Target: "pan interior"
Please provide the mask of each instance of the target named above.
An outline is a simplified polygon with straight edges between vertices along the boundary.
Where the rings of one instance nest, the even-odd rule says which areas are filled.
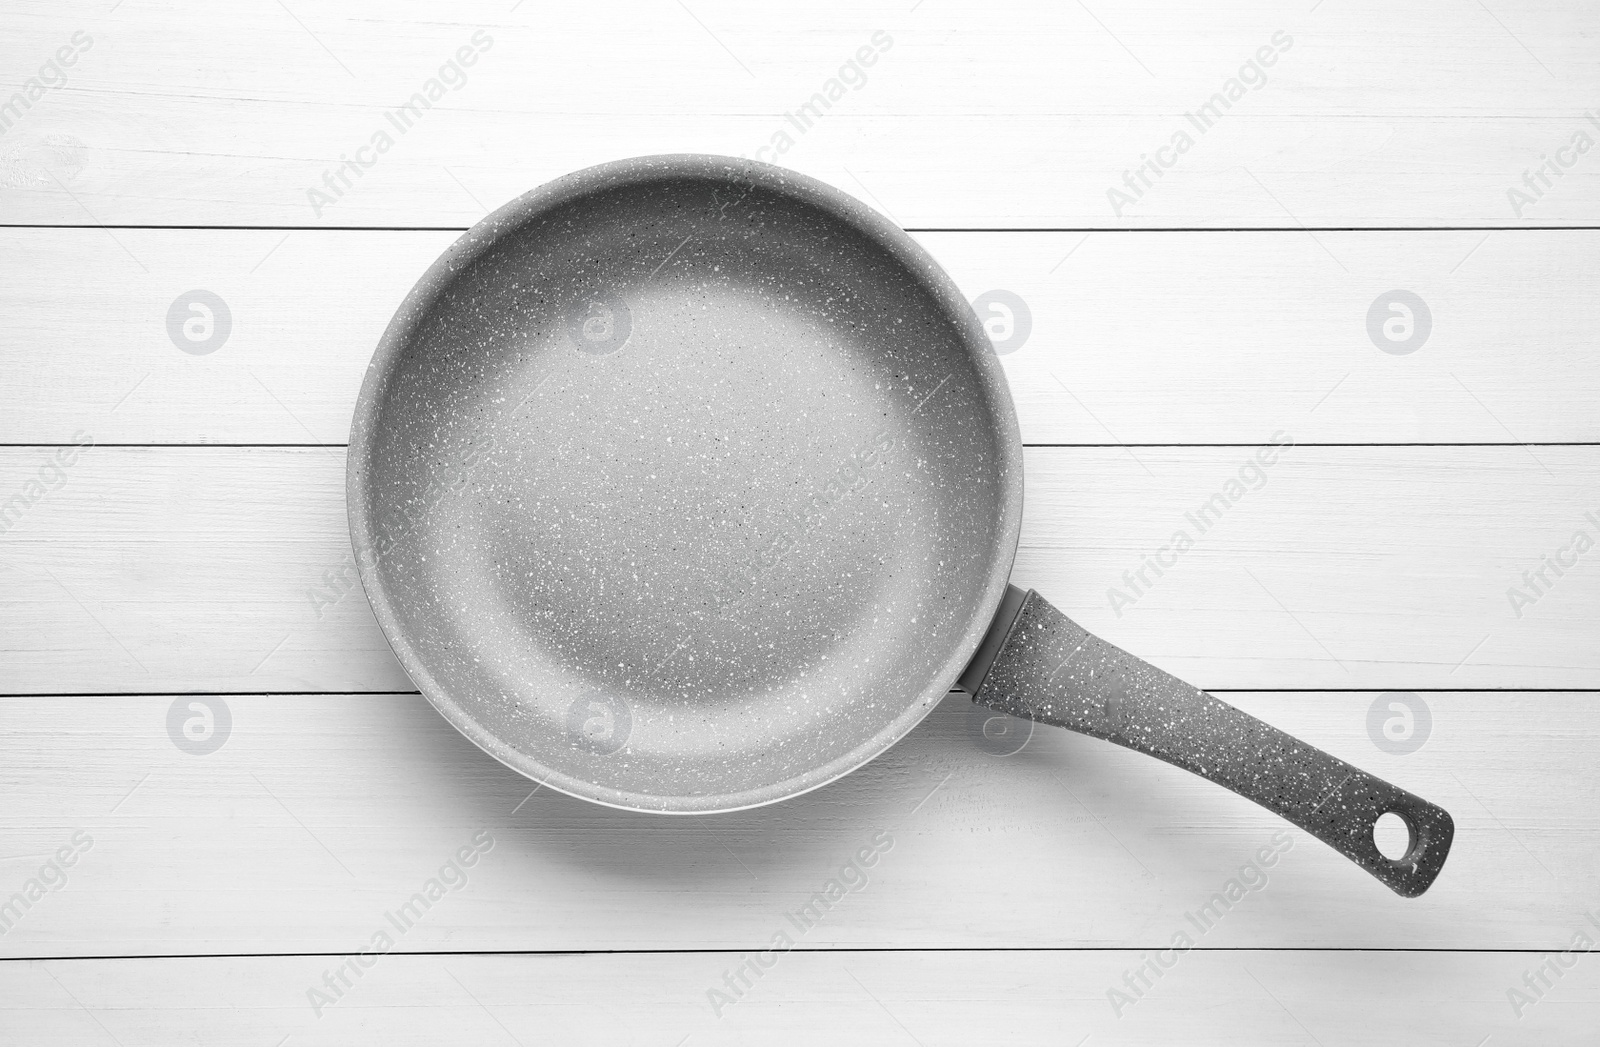
[[[365,580],[386,633],[423,691],[469,737],[524,773],[587,799],[639,809],[720,811],[768,801],[832,780],[891,744],[941,698],[975,644],[1014,550],[1016,494],[1006,442],[1016,427],[980,333],[944,276],[901,233],[814,183],[730,168],[624,166],[510,206],[467,237],[418,286],[385,337],[352,439],[352,485]]]

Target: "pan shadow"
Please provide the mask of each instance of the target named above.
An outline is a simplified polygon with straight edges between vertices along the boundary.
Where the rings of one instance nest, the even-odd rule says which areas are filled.
[[[953,695],[905,739],[861,769],[821,788],[782,802],[732,813],[685,815],[644,813],[610,808],[544,788],[488,756],[456,732],[419,697],[405,711],[413,729],[394,732],[410,749],[393,754],[414,768],[421,787],[437,796],[439,807],[466,823],[490,826],[500,844],[532,865],[563,865],[589,879],[648,885],[661,890],[693,893],[747,891],[759,883],[768,888],[790,881],[811,882],[826,868],[845,862],[879,831],[899,826],[942,777],[974,759],[961,727],[965,696]]]
[[[461,737],[419,697],[405,707],[410,729],[395,732],[411,749],[393,754],[414,769],[417,787],[428,793],[453,822],[491,827],[499,844],[524,865],[529,882],[547,883],[553,865],[573,879],[687,894],[810,890],[880,833],[1029,833],[1041,837],[1052,861],[1082,860],[1085,875],[1096,864],[1084,851],[1115,846],[1128,874],[1153,879],[1182,858],[1161,823],[1170,822],[1171,775],[1125,773],[1129,762],[1141,768],[1150,760],[1055,728],[1039,726],[1018,752],[983,736],[982,720],[964,694],[952,693],[906,738],[856,772],[796,798],[739,812],[705,815],[666,815],[617,810],[561,794],[505,767]],[[1188,857],[1203,869],[1223,849],[1203,846]],[[1116,842],[1104,840],[1108,824]]]

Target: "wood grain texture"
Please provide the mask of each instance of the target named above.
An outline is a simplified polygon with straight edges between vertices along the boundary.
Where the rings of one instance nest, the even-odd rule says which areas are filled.
[[[1579,156],[1521,216],[1507,198],[1529,169],[1571,141],[1600,97],[1600,66],[1590,13],[1570,3],[1409,7],[1369,2],[1285,8],[1259,0],[1198,7],[1171,0],[1118,5],[833,3],[642,5],[609,1],[559,9],[481,1],[454,5],[444,17],[432,3],[253,5],[222,19],[194,1],[106,11],[15,3],[3,54],[7,68],[32,72],[81,31],[91,39],[58,89],[46,90],[5,135],[9,173],[0,214],[8,222],[83,224],[465,226],[499,203],[566,171],[624,156],[680,150],[769,157],[862,195],[908,226],[1237,227],[1590,224],[1600,220],[1600,154]],[[493,42],[403,134],[385,116],[422,88],[480,29]],[[386,127],[394,143],[319,215],[307,194]],[[1107,193],[1181,132],[1194,142],[1121,214]],[[882,30],[889,42],[819,117],[788,121]],[[1275,56],[1204,131],[1186,121],[1266,47]],[[761,153],[785,132],[793,147]]]
[[[0,956],[355,952],[386,927],[397,951],[763,949],[781,929],[804,948],[1166,948],[1181,929],[1200,947],[1563,949],[1594,897],[1592,857],[1600,829],[1600,790],[1589,772],[1600,711],[1595,694],[1425,693],[1431,723],[1420,749],[1402,756],[1379,750],[1367,728],[1375,693],[1224,694],[1244,709],[1441,804],[1459,826],[1449,867],[1425,897],[1400,900],[1334,852],[1247,801],[1164,763],[1088,738],[1040,726],[1011,756],[986,749],[969,700],[954,694],[905,740],[855,774],[790,802],[733,814],[678,819],[602,808],[543,789],[476,750],[416,695],[54,697],[0,700],[0,764],[9,813],[2,898],[21,888],[49,854],[82,832],[91,840],[59,889],[45,895],[0,938]],[[400,932],[388,919],[482,831],[488,845],[458,883]],[[180,752],[166,726],[173,706],[187,720],[197,699],[231,724],[220,749],[205,756]],[[839,876],[856,886],[814,920],[788,921]],[[1253,886],[1212,917],[1201,911],[1238,876]],[[872,846],[862,878],[843,868]]]
[[[741,958],[738,954],[547,956],[384,956],[318,1018],[306,996],[337,958],[306,956],[238,960],[76,961],[0,965],[0,1013],[21,1042],[81,1045],[197,1042],[227,1047],[265,1044],[436,1043],[649,1045],[774,1043],[779,1044],[963,1045],[977,1043],[1046,1045],[1176,1043],[1233,1047],[1239,1043],[1358,1045],[1489,1043],[1543,1047],[1588,1045],[1600,1006],[1600,964],[1583,957],[1518,1020],[1505,997],[1539,958],[1517,953],[1425,953],[1273,952],[1189,954],[1118,1018],[1104,992],[1142,958],[1134,952],[1022,952],[789,953],[718,1017],[705,996]]]
[[[1556,575],[1545,563],[1582,529],[1599,538],[1600,148],[1600,60],[1593,9],[1570,0],[1471,3],[1045,2],[466,3],[68,4],[6,0],[0,17],[0,440],[0,633],[0,1042],[25,1044],[868,1043],[1590,1045],[1600,1018],[1600,960],[1568,952],[1578,931],[1600,940],[1596,552]],[[1459,826],[1451,863],[1426,897],[1402,901],[1304,835],[1120,1018],[1108,997],[1273,841],[1281,824],[1250,803],[1149,758],[1041,727],[1018,753],[995,756],[961,695],[861,772],[786,804],[730,815],[676,820],[613,811],[539,789],[474,749],[413,692],[374,624],[348,561],[341,448],[364,367],[395,305],[457,232],[533,186],[594,162],[674,150],[763,157],[839,186],[911,229],[969,296],[1006,289],[1030,306],[1029,340],[1003,358],[1027,443],[1027,451],[1028,501],[1016,573],[1092,630],[1299,736],[1447,807]],[[306,996],[476,838],[495,843],[322,1018]],[[1127,580],[1279,430],[1293,447],[1159,578]],[[193,288],[220,294],[233,312],[228,342],[205,357],[180,352],[167,331],[168,307]],[[1382,352],[1366,331],[1369,306],[1399,288],[1429,304],[1430,338],[1409,356]],[[798,946],[720,1018],[706,992],[785,927]],[[803,932],[786,922],[866,844],[892,838],[864,882]],[[1371,734],[1391,694],[1411,687],[1431,715],[1425,745],[1402,756]],[[452,81],[370,167],[345,165],[431,77]],[[192,702],[227,711],[226,744],[200,757],[173,742]],[[5,906],[77,834],[90,842],[57,885],[15,917]],[[1233,78],[1255,79],[1203,132],[1187,119]],[[1561,956],[1562,977],[1518,1010],[1509,992]],[[1180,132],[1193,144],[1158,175],[1133,173]],[[1549,591],[1515,609],[1506,590],[1543,568]],[[838,95],[813,118],[801,108],[833,78]],[[476,63],[445,71],[464,45]]]
[[[1038,589],[1085,627],[1193,683],[1208,688],[1594,687],[1600,684],[1600,651],[1591,640],[1600,587],[1591,550],[1530,605],[1513,607],[1507,590],[1566,544],[1579,529],[1597,536],[1597,458],[1588,447],[1294,448],[1282,449],[1257,490],[1238,483],[1255,453],[1249,448],[1140,449],[1034,448],[1026,452],[1027,498],[1014,583]],[[0,448],[0,506],[43,492],[0,538],[0,676],[8,693],[402,690],[411,688],[373,621],[350,562],[342,448],[194,448],[88,448],[56,480],[54,448]],[[1197,515],[1232,482],[1241,496],[1224,514]],[[1177,555],[1170,548],[1180,529],[1194,546]],[[1176,561],[1157,578],[1145,557]]]
[[[1023,298],[1032,327],[1022,347],[1002,355],[1027,443],[1257,443],[1282,427],[1303,443],[1597,441],[1600,427],[1593,405],[1600,396],[1600,231],[1524,232],[1184,233],[924,233],[917,236],[971,299],[1000,288]],[[386,232],[0,229],[0,309],[13,319],[0,332],[0,443],[68,442],[82,429],[102,443],[344,443],[364,370],[389,318],[413,283],[455,237],[451,232]],[[181,352],[168,332],[168,307],[196,287],[221,295],[232,313],[227,342],[207,356]],[[1415,292],[1429,305],[1431,331],[1418,351],[1399,356],[1380,351],[1367,332],[1372,301],[1396,288]]]

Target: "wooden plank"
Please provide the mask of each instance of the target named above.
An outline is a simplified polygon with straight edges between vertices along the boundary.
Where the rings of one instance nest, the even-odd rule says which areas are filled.
[[[1247,801],[1168,765],[1098,741],[1041,726],[1010,756],[985,745],[970,702],[954,694],[903,742],[850,777],[784,804],[728,815],[682,818],[614,811],[542,789],[479,752],[416,695],[48,697],[0,699],[0,758],[7,800],[1,898],[23,888],[53,851],[80,839],[66,881],[20,914],[0,940],[3,957],[348,952],[388,927],[398,951],[759,949],[784,929],[806,948],[1163,948],[1184,928],[1201,948],[1564,948],[1590,897],[1600,795],[1590,764],[1600,713],[1595,693],[1424,693],[1428,732],[1408,755],[1380,750],[1367,726],[1376,693],[1224,694],[1241,707],[1441,804],[1457,819],[1457,840],[1445,874],[1421,900],[1399,899],[1331,850]],[[202,756],[178,749],[174,733],[201,714],[190,702],[206,703],[220,748]],[[410,901],[466,845],[474,862],[428,907]],[[802,911],[837,876],[856,886],[814,920]],[[1200,911],[1239,877],[1253,886],[1213,916]],[[843,868],[867,847],[861,878]]]
[[[1396,1043],[1493,1044],[1571,1047],[1590,1043],[1600,1008],[1600,965],[1583,956],[1517,1018],[1506,993],[1545,958],[1517,953],[1188,952],[1119,1017],[1105,992],[1145,958],[1134,952],[879,953],[790,951],[718,1015],[706,997],[743,958],[739,954],[536,956],[382,956],[334,1002],[316,1013],[307,996],[340,957],[255,957],[223,963],[200,960],[122,960],[0,964],[0,1011],[20,1043],[86,1045],[181,1042],[247,1047],[263,1043],[432,1045],[471,1039],[493,1044],[886,1044],[928,1047],[988,1043],[1040,1045],[1177,1043],[1231,1047],[1236,1044],[1331,1044],[1380,1047]]]
[[[75,60],[13,121],[5,137],[5,221],[80,224],[460,226],[538,183],[592,163],[645,152],[698,151],[769,157],[878,201],[897,221],[916,227],[1481,225],[1594,223],[1600,216],[1600,159],[1570,151],[1600,93],[1600,58],[1588,44],[1588,20],[1563,2],[1499,10],[1338,4],[1288,12],[1263,0],[1194,7],[1175,0],[1147,0],[1096,13],[1079,5],[843,3],[651,5],[596,3],[550,12],[479,0],[455,6],[446,20],[428,3],[376,5],[346,1],[297,12],[267,4],[217,20],[197,2],[84,14],[33,4],[12,14],[5,66],[33,72],[65,46]],[[1531,205],[1515,206],[1507,193],[1563,146],[1574,160]],[[466,48],[476,64],[443,73],[436,104],[401,128],[387,118]],[[364,157],[341,197],[324,207],[309,196],[350,162],[341,157]],[[1141,195],[1129,206],[1111,199],[1126,175]],[[1236,96],[1212,120],[1201,108],[1224,91]],[[833,105],[801,108],[837,80]],[[864,47],[874,64],[840,74]],[[371,144],[380,131],[393,142],[382,154]]]
[[[1322,233],[1101,234],[931,233],[918,236],[972,300],[998,288],[1021,296],[1032,325],[1021,347],[1003,354],[1026,441],[1037,443],[1257,443],[1282,427],[1303,443],[1596,441],[1600,430],[1592,405],[1600,396],[1600,232]],[[0,307],[12,320],[0,334],[0,443],[68,442],[82,429],[102,443],[342,443],[371,350],[406,291],[455,235],[441,232],[117,231],[125,255],[103,230],[0,230],[0,267],[13,276],[0,287]],[[1430,332],[1419,350],[1403,356],[1381,351],[1367,333],[1371,303],[1394,289],[1411,290],[1429,304]],[[208,289],[228,303],[228,339],[212,353],[191,356],[168,331],[168,310],[193,289]]]
[[[0,964],[1,1006],[19,1042],[63,1044],[173,1042],[190,1035],[219,1046],[270,1043],[287,1035],[302,1044],[369,1042],[435,1044],[470,1035],[489,1042],[598,1044],[813,1043],[1021,1044],[1182,1042],[1191,1044],[1465,1042],[1491,1035],[1495,1044],[1584,1044],[1600,1003],[1593,962],[1580,962],[1517,1021],[1505,1000],[1505,990],[1532,962],[1520,954],[1383,954],[1355,957],[1338,953],[1190,954],[1118,1020],[1103,997],[1104,985],[1141,958],[1131,953],[884,954],[791,952],[718,1016],[704,998],[738,955],[383,957],[318,1018],[305,997],[331,961],[321,957],[259,957],[224,965],[194,960]]]
[[[1026,453],[1028,492],[1015,584],[1037,588],[1091,630],[1202,686],[1217,688],[1594,687],[1600,683],[1600,649],[1591,642],[1600,586],[1588,552],[1560,577],[1541,564],[1584,530],[1595,540],[1600,457],[1588,447],[1293,448],[1262,470],[1248,448],[1139,449],[1033,448]],[[343,448],[97,448],[0,448],[0,502],[15,521],[0,538],[0,675],[7,693],[410,690],[372,617],[351,569],[345,504]],[[1549,587],[1533,595],[1522,572],[1542,569]],[[1240,497],[1225,513],[1209,499],[1231,493]],[[1159,578],[1144,558],[1173,561]],[[1193,544],[1180,553],[1171,548],[1180,529]],[[1528,595],[1514,606],[1508,592],[1515,585]]]

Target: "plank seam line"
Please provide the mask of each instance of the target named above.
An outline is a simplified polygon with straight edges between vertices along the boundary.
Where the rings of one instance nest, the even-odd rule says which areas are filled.
[[[835,947],[795,945],[790,952],[815,954],[910,953],[1111,953],[1163,950],[1171,943],[1158,945],[1096,946],[856,946]],[[1308,953],[1461,954],[1543,954],[1553,951],[1548,948],[1509,947],[1254,946],[1197,946],[1191,951],[1215,953],[1265,953],[1298,952]],[[718,955],[748,951],[748,947],[731,946],[723,948],[583,949],[516,950],[496,949],[474,950],[420,950],[394,951],[386,955],[407,957],[550,956]],[[317,951],[307,952],[130,954],[102,954],[82,956],[20,956],[0,958],[0,963],[41,962],[285,958],[329,958],[351,955],[347,952]]]
[[[0,700],[52,699],[57,698],[107,698],[111,699],[175,697],[214,695],[240,698],[255,697],[421,697],[419,690],[320,690],[286,691],[195,689],[177,691],[0,692]],[[1375,694],[1398,690],[1421,694],[1449,694],[1472,695],[1501,694],[1600,694],[1600,687],[1533,687],[1511,686],[1487,687],[1418,687],[1391,686],[1330,688],[1294,687],[1211,687],[1205,689],[1215,695],[1244,694],[1285,694],[1308,695]],[[966,692],[950,690],[946,697],[964,696]]]
[[[1600,447],[1600,441],[1501,441],[1373,442],[1322,442],[1303,441],[1294,443],[1295,448],[1525,448]],[[310,443],[199,443],[97,442],[92,447],[107,449],[348,449],[348,442]],[[1261,445],[1255,442],[1174,443],[1044,443],[1024,442],[1024,448],[1047,449],[1118,449],[1122,448],[1183,450],[1192,449],[1255,449]],[[29,442],[0,442],[0,449],[46,449],[80,446],[75,443]]]
[[[1271,233],[1362,232],[1488,232],[1597,231],[1600,225],[1586,224],[1563,225],[1429,225],[1395,226],[1200,226],[1175,227],[1055,226],[903,227],[906,233]],[[2,229],[168,231],[399,232],[467,232],[468,226],[347,226],[104,224],[79,223],[0,223]]]

